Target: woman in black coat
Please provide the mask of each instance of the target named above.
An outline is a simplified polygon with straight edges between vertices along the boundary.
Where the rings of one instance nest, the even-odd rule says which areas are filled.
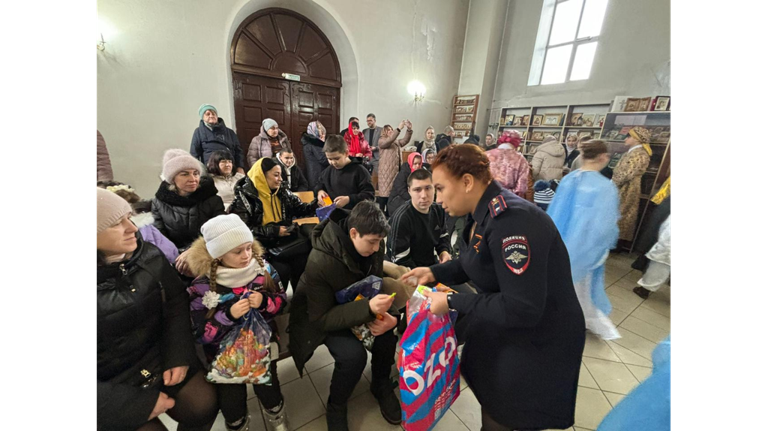
[[[573,286],[568,252],[553,221],[533,204],[517,196],[493,180],[487,155],[476,145],[456,145],[439,152],[433,165],[433,182],[439,201],[451,217],[466,216],[467,225],[461,240],[459,259],[425,268],[417,268],[402,276],[405,283],[413,276],[419,284],[438,282],[451,285],[472,281],[478,291],[477,295],[441,292],[426,292],[432,301],[430,311],[441,315],[452,308],[467,317],[466,342],[461,358],[461,372],[482,407],[482,426],[484,430],[563,429],[573,426],[579,372],[585,340],[585,320]]]
[[[134,224],[130,221],[131,207],[126,201],[110,191],[97,188],[97,421],[99,430],[165,430],[157,417],[165,412],[180,424],[178,429],[210,429],[218,411],[215,388],[205,381],[203,369],[196,356],[191,330],[188,296],[182,283],[160,250],[151,244],[143,242]]]
[[[313,121],[307,125],[307,132],[304,133],[301,138],[304,159],[306,167],[309,190],[314,190],[321,173],[329,164],[322,150],[325,143],[326,129],[319,121]]]
[[[186,264],[186,251],[195,239],[200,236],[200,229],[205,222],[219,215],[225,214],[223,201],[218,195],[218,191],[212,178],[206,176],[201,178],[202,167],[199,162],[186,152],[182,150],[172,149],[165,153],[163,166],[162,181],[151,204],[151,208],[154,219],[154,226],[164,235],[175,244],[181,253],[177,259],[176,264],[177,270],[181,273],[191,277]]]
[[[239,181],[235,187],[235,198],[228,212],[239,215],[252,232],[254,236],[267,250],[265,258],[274,266],[287,289],[287,281],[291,280],[291,285],[295,289],[302,274],[311,248],[308,237],[304,238],[305,244],[295,244],[301,241],[302,237],[296,228],[291,228],[294,219],[309,217],[313,217],[317,208],[316,199],[311,203],[304,203],[288,189],[286,184],[282,183],[281,166],[273,158],[261,158],[250,169],[247,176]],[[295,247],[293,251],[281,252],[289,245]]]

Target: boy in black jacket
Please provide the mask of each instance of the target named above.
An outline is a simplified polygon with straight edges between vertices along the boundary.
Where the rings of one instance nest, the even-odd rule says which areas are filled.
[[[304,370],[304,366],[319,345],[326,345],[335,362],[327,405],[327,424],[330,431],[347,431],[347,402],[366,367],[367,355],[362,342],[352,333],[351,328],[366,323],[375,337],[371,351],[371,391],[379,403],[382,415],[387,422],[398,425],[401,421],[401,408],[389,378],[394,359],[397,341],[394,331],[399,315],[393,304],[394,298],[383,293],[371,298],[340,304],[336,301],[335,293],[371,275],[383,278],[384,240],[390,228],[383,214],[373,201],[363,201],[350,212],[340,209],[335,210],[313,230],[311,239],[313,248],[293,298],[289,327],[290,336],[289,348],[298,370]]]
[[[357,161],[350,159],[347,145],[342,136],[332,135],[327,138],[323,150],[330,165],[322,172],[315,188],[319,204],[327,196],[331,198],[338,208],[352,209],[360,202],[364,200],[374,200],[375,193],[369,172]]]

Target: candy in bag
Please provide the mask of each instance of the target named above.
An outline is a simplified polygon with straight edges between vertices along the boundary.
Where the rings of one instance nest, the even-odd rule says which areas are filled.
[[[336,206],[336,203],[328,204],[326,206],[319,208],[316,209],[316,214],[318,218],[321,222],[328,218],[333,211],[336,207]]]
[[[343,304],[349,302],[365,299],[371,299],[379,293],[382,285],[382,279],[376,276],[369,276],[364,279],[353,284],[337,292],[335,296],[338,303]],[[351,328],[352,333],[361,341],[367,350],[372,351],[373,343],[375,338],[366,324],[362,324]]]

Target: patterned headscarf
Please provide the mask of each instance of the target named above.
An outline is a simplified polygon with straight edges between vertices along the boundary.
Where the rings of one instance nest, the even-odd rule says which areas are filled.
[[[318,139],[320,139],[320,135],[321,136],[317,121],[313,121],[308,124],[307,129],[307,134]]]
[[[651,137],[650,131],[642,127],[635,127],[630,130],[629,134],[634,138],[639,141],[640,141],[643,147],[650,157],[652,155],[652,151],[650,145],[649,145]]]

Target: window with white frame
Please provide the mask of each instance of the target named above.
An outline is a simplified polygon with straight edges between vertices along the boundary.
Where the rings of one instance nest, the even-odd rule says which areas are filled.
[[[608,0],[545,0],[543,5],[528,85],[528,86],[554,84],[589,79],[608,2]]]

